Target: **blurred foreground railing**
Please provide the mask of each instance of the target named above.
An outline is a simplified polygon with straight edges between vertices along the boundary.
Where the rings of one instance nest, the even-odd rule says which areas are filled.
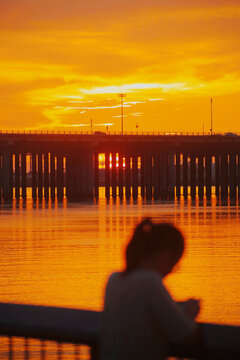
[[[91,311],[63,308],[10,304],[0,303],[0,334],[1,338],[0,349],[0,359],[85,359],[98,359],[98,339],[100,324],[100,313]],[[201,324],[202,340],[198,347],[181,349],[171,349],[169,355],[195,359],[233,359],[235,360],[240,358],[240,327],[209,324]]]

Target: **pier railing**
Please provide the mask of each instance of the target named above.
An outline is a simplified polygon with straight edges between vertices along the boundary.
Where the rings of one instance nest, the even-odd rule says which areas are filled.
[[[100,312],[64,308],[0,303],[0,359],[65,359],[71,360],[74,359],[98,359],[98,339],[100,327]],[[200,324],[202,339],[199,345],[191,348],[176,348],[170,350],[169,356],[180,356],[185,358],[198,359],[225,359],[227,360],[240,358],[240,327],[234,326],[210,324]]]
[[[212,136],[210,135],[219,136],[240,136],[240,132],[195,132],[163,131],[124,131],[123,133],[118,131],[84,131],[74,130],[76,131],[68,130],[0,130],[0,134],[16,134],[22,135],[26,134],[35,135],[33,134],[42,135],[99,135],[121,135],[148,136]]]

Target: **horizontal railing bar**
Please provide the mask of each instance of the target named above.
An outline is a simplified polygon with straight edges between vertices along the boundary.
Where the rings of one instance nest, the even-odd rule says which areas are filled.
[[[50,340],[58,342],[87,345],[93,348],[93,352],[97,348],[100,329],[101,312],[55,307],[0,303],[0,335],[11,337],[36,338],[43,340]],[[180,355],[183,357],[189,357],[205,359],[206,358],[217,359],[219,354],[222,354],[221,359],[239,358],[240,354],[240,326],[222,325],[214,324],[200,323],[200,327],[202,336],[202,342],[197,347],[182,349],[172,349],[169,355]]]
[[[36,338],[44,340],[51,340],[60,342],[75,343],[80,343],[90,345],[95,343],[99,332],[100,324],[100,313],[95,311],[90,311],[84,310],[42,306],[12,304],[0,303],[0,335],[6,336],[25,337]]]

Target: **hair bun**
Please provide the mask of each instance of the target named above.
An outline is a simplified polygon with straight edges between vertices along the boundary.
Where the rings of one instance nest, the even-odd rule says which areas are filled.
[[[152,228],[152,224],[150,223],[146,223],[144,224],[142,229],[144,233],[148,233],[151,232]]]

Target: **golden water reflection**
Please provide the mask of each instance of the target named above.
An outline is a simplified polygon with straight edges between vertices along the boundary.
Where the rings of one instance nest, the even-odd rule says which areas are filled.
[[[133,228],[143,217],[150,216],[156,221],[169,221],[177,225],[186,236],[186,252],[175,272],[166,279],[166,284],[176,299],[195,297],[202,300],[202,308],[199,321],[235,324],[240,325],[239,313],[240,307],[240,277],[239,273],[240,257],[240,222],[238,205],[219,205],[215,198],[210,204],[205,202],[201,205],[190,200],[177,201],[170,204],[146,203],[140,199],[136,202],[106,201],[103,197],[96,203],[81,203],[69,204],[66,200],[62,203],[48,201],[36,202],[29,200],[2,206],[0,211],[1,245],[0,280],[1,301],[62,306],[92,309],[101,309],[103,301],[103,293],[106,280],[111,272],[124,268],[124,250]]]

